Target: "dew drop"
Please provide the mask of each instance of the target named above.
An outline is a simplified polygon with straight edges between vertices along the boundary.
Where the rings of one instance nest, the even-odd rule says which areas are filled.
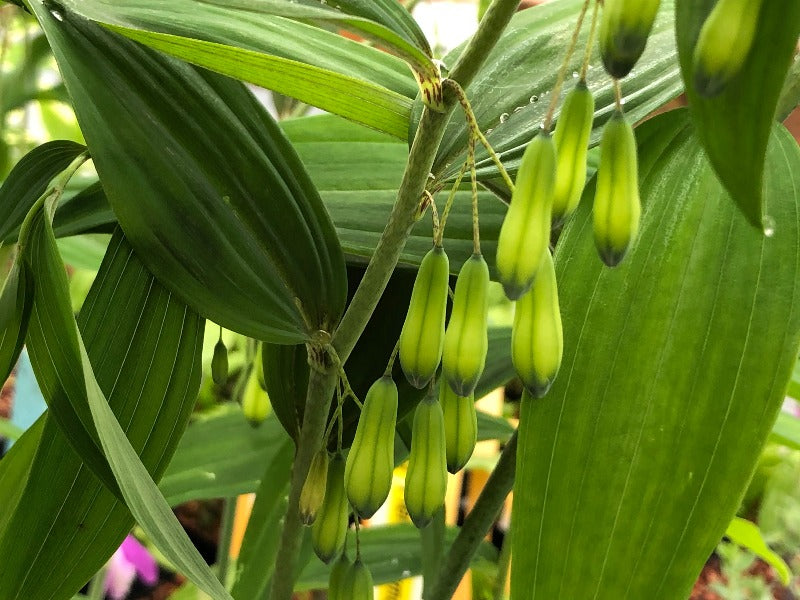
[[[774,236],[775,230],[775,223],[774,219],[770,216],[765,216],[764,219],[763,229],[765,237],[770,238]]]
[[[505,123],[509,117],[509,114],[507,113],[502,113],[500,116],[500,123]]]
[[[62,13],[58,10],[53,9],[52,11],[51,9],[51,14],[54,18],[60,22],[64,22],[64,17]]]
[[[530,97],[529,101],[531,104],[535,103],[539,101],[539,97],[536,95],[534,95]]]
[[[407,578],[411,576],[411,572],[408,570],[403,570],[401,574],[402,579],[403,578]]]
[[[520,106],[518,107],[516,107],[513,112],[516,113],[520,112],[525,107]]]
[[[495,130],[492,128],[490,128],[486,130],[485,135],[488,136]]]
[[[577,79],[579,76],[579,72],[577,71],[573,71],[572,73],[572,77],[575,79]]]

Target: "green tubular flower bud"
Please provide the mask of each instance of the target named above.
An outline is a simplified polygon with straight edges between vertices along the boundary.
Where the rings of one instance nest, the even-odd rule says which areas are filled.
[[[270,411],[270,402],[269,397],[259,384],[256,372],[254,368],[248,378],[242,398],[242,408],[244,416],[253,427],[258,427],[267,417]]]
[[[463,469],[472,455],[477,441],[477,417],[473,396],[463,397],[456,395],[447,383],[443,381],[440,386],[440,392],[439,401],[442,408],[445,429],[447,470],[454,474]]]
[[[415,412],[412,428],[412,440],[405,482],[404,496],[407,511],[414,524],[419,528],[425,527],[444,503],[447,483],[445,428],[442,409],[435,394],[427,395],[418,405]]]
[[[594,111],[594,99],[583,79],[567,94],[555,128],[554,137],[557,158],[556,175],[552,214],[553,225],[560,225],[573,213],[579,202],[586,181],[588,145],[592,127]]]
[[[341,593],[338,600],[374,600],[374,585],[371,573],[367,566],[358,557],[356,560],[344,575]]]
[[[345,461],[341,454],[337,453],[330,462],[328,467],[327,482],[324,499],[318,512],[312,528],[312,542],[315,553],[326,564],[342,552],[344,545],[348,526],[349,512],[349,506],[344,484]]]
[[[563,352],[563,335],[554,265],[551,254],[546,251],[539,273],[532,289],[521,298],[516,304],[512,335],[512,361],[515,369],[527,390],[535,397],[542,397],[547,393],[560,368]]]
[[[414,285],[408,311],[401,333],[399,343],[399,358],[404,372],[410,383],[419,389],[423,388],[435,374],[441,359],[445,329],[446,307],[448,295],[449,260],[443,248],[435,245],[422,260]]]
[[[330,571],[328,589],[328,600],[344,600],[343,589],[346,577],[353,564],[343,552],[340,557],[334,564]]]
[[[749,54],[757,30],[758,18],[763,0],[718,0],[702,27],[693,55],[694,84],[698,94],[707,97],[712,97],[722,92],[726,85],[740,70]]]
[[[641,210],[638,181],[637,149],[633,128],[621,112],[617,111],[605,126],[600,144],[600,161],[598,167],[593,219],[595,243],[601,258],[606,265],[613,267],[620,262],[637,237]]]
[[[228,352],[224,342],[220,339],[216,344],[214,348],[211,364],[212,381],[213,380],[215,384],[222,386],[227,383],[228,375],[228,369],[229,365],[228,360]]]
[[[354,510],[363,518],[371,518],[386,500],[390,490],[394,465],[394,444],[398,402],[398,393],[397,388],[391,378],[384,376],[375,382],[368,391],[359,419],[354,440],[347,457],[345,471],[345,486],[348,499]]]
[[[523,156],[516,179],[512,200],[499,233],[496,260],[499,278],[509,299],[515,300],[528,290],[532,284],[542,255],[549,243],[556,170],[556,157],[555,146],[550,135],[541,131],[529,144]]]
[[[313,457],[306,480],[302,489],[299,504],[299,509],[301,521],[306,525],[310,525],[315,522],[318,511],[321,507],[326,494],[326,484],[327,480],[329,459],[327,449],[323,448]]]
[[[614,77],[619,79],[628,75],[642,54],[659,8],[660,0],[604,0],[599,33],[599,44],[602,61],[607,72]]]
[[[488,266],[482,255],[475,253],[465,262],[459,273],[456,284],[452,311],[445,335],[442,362],[443,376],[455,392],[461,396],[468,396],[472,394],[484,369],[488,345],[488,295],[490,280]]]

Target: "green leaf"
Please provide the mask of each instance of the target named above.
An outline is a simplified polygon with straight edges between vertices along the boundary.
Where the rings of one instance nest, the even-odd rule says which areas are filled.
[[[545,3],[520,12],[515,16],[466,92],[481,128],[507,168],[515,172],[526,146],[539,130],[551,99],[558,69],[567,50],[583,0],[561,0]],[[676,63],[676,52],[672,20],[673,0],[663,0],[645,51],[632,74],[622,82],[626,113],[634,120],[642,119],[652,111],[682,93],[682,83]],[[466,158],[467,130],[463,112],[457,109],[450,120],[432,170],[437,179],[446,180],[455,176]],[[595,49],[586,81],[596,100],[591,146],[598,143],[602,127],[614,111],[614,95],[612,81],[603,71],[599,53]],[[477,154],[480,179],[490,179],[499,173],[482,147]],[[568,71],[579,72],[589,27],[587,22],[583,29]],[[463,49],[463,45],[446,55],[443,63],[452,66]],[[421,102],[418,97],[414,111],[415,123],[420,113]],[[571,89],[571,81],[566,82],[564,93]]]
[[[300,425],[303,421],[304,410],[306,401],[309,375],[308,352],[304,345],[280,345],[263,343],[261,353],[264,381],[273,412],[283,428],[296,443],[299,439]]]
[[[82,145],[68,141],[52,141],[39,146],[29,152],[18,162],[0,188],[0,240],[8,240],[14,233],[14,239],[25,217],[36,201],[44,192],[51,180],[62,171],[86,148]]]
[[[262,14],[243,5],[204,3],[188,0],[177,0],[166,5],[156,0],[123,4],[115,3],[112,10],[106,2],[68,0],[64,5],[69,10],[110,27],[126,36],[193,63],[256,84],[406,139],[411,102],[417,90],[412,73],[402,61],[386,53],[309,25],[278,16]],[[299,15],[319,14],[354,19],[338,12],[310,6],[281,2],[284,11]],[[425,60],[425,54],[417,50],[418,60]]]
[[[191,500],[199,500],[233,496],[256,491],[264,473],[264,465],[290,461],[292,445],[275,418],[269,417],[257,428],[252,427],[245,419],[239,406],[235,405],[215,411],[212,415],[199,417],[196,421],[190,424],[179,443],[174,457],[167,468],[159,485],[161,492],[172,506]]]
[[[202,321],[154,280],[119,233],[111,243],[104,264],[77,320],[100,385],[107,392],[108,404],[125,428],[128,438],[155,479],[159,479],[172,455],[191,412],[199,382]],[[5,557],[0,566],[0,579],[9,585],[0,586],[0,599],[70,597],[107,561],[134,524],[130,511],[96,477],[73,448],[80,429],[70,430],[71,442],[53,418],[52,410],[37,423],[38,435],[29,430],[0,463],[0,467],[20,468],[23,460],[30,469],[30,477],[8,486],[21,496],[20,509],[7,512],[11,524],[4,528],[0,518],[0,549]],[[53,352],[57,344],[32,331],[28,346],[37,376],[49,402],[64,401],[64,391],[57,382],[82,385],[64,371],[61,359],[57,368],[44,344]],[[37,261],[37,289],[40,313],[43,305],[51,315],[60,307],[66,322],[69,308],[68,296],[49,303],[45,291],[52,288],[44,274],[64,272],[58,263],[50,273]],[[36,451],[34,459],[19,459],[14,454],[22,443],[32,444]],[[61,335],[58,345],[67,343],[69,336]],[[7,505],[0,491],[0,504]],[[20,546],[19,539],[29,542]]]
[[[225,327],[255,338],[284,343],[303,343],[319,330],[333,330],[344,307],[346,284],[343,257],[329,217],[293,149],[261,105],[240,83],[183,64],[131,42],[67,11],[57,13],[61,21],[41,4],[32,5],[51,43],[106,194],[128,240],[157,278],[198,312]]]
[[[749,550],[754,554],[762,559],[774,568],[780,580],[784,586],[788,586],[791,578],[791,572],[785,561],[776,553],[768,547],[757,525],[745,519],[734,517],[724,534],[733,542]]]
[[[5,382],[16,364],[25,342],[31,310],[33,303],[33,281],[29,270],[17,254],[14,259],[11,269],[0,291],[0,381]]]
[[[735,513],[782,402],[784,389],[796,360],[800,333],[800,241],[798,211],[800,180],[800,149],[786,130],[777,128],[768,155],[766,177],[768,208],[781,224],[769,239],[746,223],[719,183],[689,123],[687,111],[676,111],[655,118],[638,128],[643,211],[639,242],[618,268],[604,268],[593,245],[591,203],[583,203],[560,240],[555,254],[564,331],[564,361],[553,388],[543,400],[522,400],[514,505],[512,594],[529,598],[670,599],[687,597],[697,575]]]
[[[351,262],[366,263],[373,252],[393,207],[408,156],[408,146],[393,139],[331,116],[317,116],[283,122],[282,126],[302,160],[321,195],[334,222],[344,251]],[[466,189],[457,193],[446,227],[444,245],[450,259],[451,272],[455,274],[472,253],[471,192]],[[481,191],[479,195],[482,250],[494,276],[494,256],[497,238],[507,206],[492,193]],[[430,209],[415,226],[400,256],[400,263],[417,267],[432,245],[432,223]],[[441,211],[450,188],[435,197]]]
[[[151,541],[177,569],[216,599],[232,600],[190,541],[151,477],[113,412],[96,378],[81,335],[72,315],[65,271],[57,249],[51,223],[57,197],[53,195],[33,209],[20,237],[24,255],[36,277],[36,290],[28,346],[36,375],[53,417],[58,415],[57,407],[68,404],[74,411],[71,421],[81,420],[82,414],[88,410],[104,455],[128,507]],[[203,322],[179,303],[174,308],[179,318],[171,320],[172,335],[164,355],[136,353],[140,360],[134,373],[144,380],[146,398],[151,392],[149,388],[157,383],[173,390],[183,411],[182,418],[174,419],[166,442],[180,433],[191,406],[187,399],[195,396],[198,385]],[[63,432],[68,432],[71,443],[89,436],[80,428],[68,427],[69,421],[59,417],[57,421]],[[117,339],[127,355],[131,338],[121,336],[119,322],[115,320]],[[155,319],[147,324],[147,333],[159,339],[163,331]],[[164,364],[174,367],[182,379],[176,382],[171,381],[172,372],[154,366]],[[144,414],[139,418],[150,430],[155,416]],[[123,373],[117,370],[111,390],[115,390]],[[0,573],[1,580],[25,581],[24,577],[5,577]],[[108,297],[96,301],[104,310],[109,301]],[[81,450],[95,440],[73,444]],[[181,361],[176,360],[176,346],[186,348],[179,356]],[[81,458],[91,461],[93,454],[81,452]],[[135,323],[143,323],[140,310]],[[42,597],[36,593],[23,597]],[[40,511],[28,511],[36,517]],[[35,536],[42,542],[47,536]],[[120,301],[127,302],[129,297],[123,296]],[[121,387],[129,387],[126,380]]]
[[[478,436],[478,441],[491,440],[498,440],[502,442],[507,441],[514,432],[514,428],[506,419],[485,413],[484,411],[477,410]]]
[[[715,171],[732,198],[749,222],[758,228],[773,227],[772,223],[766,223],[764,213],[764,161],[778,101],[787,71],[791,63],[800,30],[800,4],[796,2],[762,2],[756,32],[751,51],[743,66],[720,94],[712,98],[701,97],[695,91],[692,61],[694,47],[703,23],[714,5],[714,0],[676,0],[676,29],[681,66],[690,107],[699,136]]]
[[[78,269],[83,269],[94,271],[98,271],[110,240],[110,236],[102,234],[87,234],[83,235],[70,237],[58,240],[58,247],[63,260],[67,264]]]
[[[0,461],[0,504],[4,509],[0,514],[0,542],[11,519],[15,515],[31,472],[35,454],[36,454],[46,418],[42,417],[37,420],[18,440],[7,454]]]

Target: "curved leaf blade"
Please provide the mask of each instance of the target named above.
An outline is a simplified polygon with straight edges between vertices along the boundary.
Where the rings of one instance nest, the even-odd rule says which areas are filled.
[[[64,266],[59,256],[52,227],[55,197],[49,197],[30,214],[29,227],[22,236],[23,250],[36,275],[36,290],[29,348],[37,377],[53,414],[59,397],[73,408],[77,419],[81,418],[79,413],[88,412],[104,456],[128,508],[154,544],[182,573],[215,599],[232,600],[194,547],[163,497],[117,419],[95,375],[82,336],[72,315]],[[174,355],[176,344],[189,344],[180,368],[186,379],[177,383],[176,393],[185,408],[187,398],[192,398],[199,382],[198,364],[202,341],[203,321],[195,317],[190,321],[194,326],[194,331],[184,329],[182,321],[166,351]],[[73,441],[88,435],[80,429],[65,428],[63,421],[56,421],[77,449],[83,446]],[[143,375],[146,386],[162,379],[164,375],[155,370],[151,380],[151,363],[147,365]],[[187,307],[178,303],[177,312],[183,318],[190,314]],[[179,421],[173,419],[169,433],[176,433]],[[118,337],[127,355],[129,340]],[[117,371],[112,389],[116,388],[121,373]],[[151,427],[152,416],[141,419]],[[28,518],[37,516],[36,510],[30,512]],[[92,454],[82,454],[81,458],[90,459]],[[148,364],[157,357],[146,356]],[[183,417],[188,419],[188,410],[184,409]],[[99,307],[108,304],[101,301]]]
[[[161,281],[197,311],[225,327],[255,338],[281,343],[303,343],[318,329],[331,331],[343,311],[346,291],[344,261],[331,221],[293,149],[264,109],[241,84],[205,71],[200,71],[147,49],[65,11],[58,19],[40,3],[32,5],[50,40],[109,201],[127,237],[143,261]]]
[[[194,397],[199,384],[199,354],[202,343],[202,321],[162,288],[144,268],[119,233],[110,244],[109,251],[78,319],[100,385],[107,390],[110,407],[125,426],[127,436],[155,479],[159,478],[169,460],[194,405]],[[0,546],[7,557],[0,569],[5,584],[0,598],[50,597],[56,593],[69,598],[107,561],[134,523],[129,510],[88,469],[50,413],[41,419],[43,428],[27,484],[16,484],[26,509],[14,512],[11,526],[4,531],[0,526]],[[53,363],[41,358],[41,345],[33,338],[29,344],[39,377],[52,383]],[[18,542],[23,535],[30,541],[21,548]],[[57,387],[45,382],[45,387],[51,391]],[[12,453],[0,463],[5,464],[13,458]],[[108,311],[116,316],[108,320]]]
[[[690,107],[698,133],[715,171],[732,198],[749,222],[759,228],[765,227],[763,211],[764,191],[764,160],[779,98],[800,34],[800,5],[796,2],[762,2],[752,49],[743,67],[720,94],[712,98],[700,97],[695,90],[692,63],[693,50],[703,23],[713,7],[714,0],[677,0],[675,21],[680,63]]]
[[[592,241],[590,208],[584,203],[560,241],[556,252],[565,341],[564,365],[549,395],[541,401],[522,400],[512,543],[516,550],[511,592],[533,598],[573,597],[603,599],[686,597],[697,575],[735,513],[781,404],[800,341],[798,201],[800,150],[786,130],[777,130],[768,155],[767,196],[770,208],[783,225],[768,239],[746,223],[721,187],[688,123],[688,115],[683,110],[658,117],[639,128],[643,214],[639,243],[617,269],[602,268]]]

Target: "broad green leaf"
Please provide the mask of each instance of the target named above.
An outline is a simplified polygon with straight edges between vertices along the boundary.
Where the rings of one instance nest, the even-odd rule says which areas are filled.
[[[116,226],[116,218],[110,206],[100,183],[97,181],[78,192],[64,199],[59,207],[54,220],[54,228],[56,235],[60,238],[85,233],[93,233],[98,232],[111,233]]]
[[[344,307],[346,284],[343,258],[332,224],[317,193],[287,140],[263,108],[243,85],[158,54],[66,11],[53,14],[39,3],[32,4],[54,51],[109,202],[133,248],[157,278],[203,316],[247,336],[283,343],[303,343],[319,329],[330,331],[336,325]]]
[[[119,233],[113,240],[104,263],[78,319],[99,384],[106,392],[110,407],[124,426],[130,441],[156,480],[163,473],[193,408],[200,375],[199,360],[202,341],[202,321],[154,280]],[[71,597],[109,558],[135,522],[127,507],[114,496],[86,466],[49,412],[37,426],[40,434],[33,443],[36,450],[35,459],[26,461],[30,466],[30,479],[11,485],[22,497],[19,511],[8,510],[11,525],[5,529],[0,522],[0,549],[5,557],[0,566],[0,579],[13,584],[0,586],[0,598],[32,598]],[[51,403],[59,393],[56,372],[42,337],[31,336],[28,347],[39,379]],[[19,462],[13,453],[35,433],[30,429],[1,462],[0,470]],[[20,546],[19,539],[30,540]]]
[[[756,227],[767,229],[773,227],[773,215],[764,211],[764,162],[779,96],[800,34],[800,2],[762,2],[755,36],[749,55],[740,71],[719,95],[712,98],[701,97],[695,91],[692,61],[694,48],[702,26],[714,4],[714,0],[676,0],[676,29],[680,59],[689,104],[699,136],[715,171],[732,198],[747,219]]]
[[[800,401],[800,359],[795,364],[791,379],[787,388],[787,394],[796,400]]]
[[[784,586],[788,586],[791,576],[791,572],[785,561],[775,552],[768,547],[757,525],[745,519],[734,517],[726,530],[725,535],[733,542],[749,550],[754,554],[762,559],[774,568],[780,580]]]
[[[292,445],[275,418],[269,417],[256,429],[246,421],[238,405],[215,411],[212,415],[200,417],[189,425],[159,485],[160,490],[170,504],[174,506],[185,501],[228,497],[257,491],[263,475],[264,465],[290,461]]]
[[[351,262],[367,262],[372,254],[394,205],[408,155],[406,144],[331,116],[317,116],[286,121],[282,126],[302,160],[321,195],[336,227],[343,249]],[[451,272],[455,274],[472,253],[471,191],[458,191],[445,231],[444,246],[449,255]],[[496,242],[507,206],[491,193],[481,191],[479,197],[482,250],[493,273]],[[432,245],[432,218],[430,209],[415,226],[399,258],[402,264],[417,266]],[[437,204],[442,211],[449,188],[435,196]]]
[[[76,421],[87,408],[103,452],[127,506],[150,540],[178,570],[217,600],[231,600],[230,596],[213,574],[189,539],[157,487],[110,406],[95,375],[80,332],[72,315],[64,266],[59,256],[52,227],[56,196],[49,196],[29,214],[20,237],[22,251],[36,277],[34,305],[28,346],[37,377],[53,417],[57,416],[57,406],[67,404],[73,408]],[[178,301],[173,309],[178,317],[171,320],[172,336],[161,358],[156,354],[136,353],[134,375],[143,380],[143,390],[137,398],[154,393],[155,398],[162,397],[171,388],[183,410],[179,418],[173,417],[169,434],[161,441],[169,442],[180,433],[197,390],[199,355],[201,347],[203,322]],[[146,324],[147,334],[160,337],[167,319],[147,321],[139,310],[134,324]],[[86,431],[70,427],[60,416],[56,421],[63,432],[68,432],[71,441],[87,437]],[[123,348],[123,357],[130,351],[130,337],[120,337],[119,322],[115,320],[117,339]],[[149,431],[157,415],[142,413],[131,421],[143,423]],[[121,387],[128,388],[128,382],[119,381],[123,373],[117,368],[111,390]],[[179,372],[179,380],[173,383],[171,370],[165,369],[164,364]],[[25,581],[25,578],[0,575],[1,580]],[[27,511],[23,518],[37,518],[39,511]],[[98,299],[98,306],[105,309],[109,299]],[[184,346],[186,350],[176,356],[176,347]],[[82,453],[81,458],[88,460],[92,455]],[[85,444],[75,443],[75,448],[84,448]],[[21,597],[41,597],[35,593]],[[88,340],[92,339],[90,332],[84,332]],[[123,296],[120,301],[127,302],[129,297]]]
[[[748,225],[719,183],[683,110],[653,118],[638,129],[643,210],[639,241],[618,268],[606,269],[597,256],[593,241],[591,207],[584,202],[557,244],[556,261],[564,331],[564,361],[551,392],[541,400],[523,397],[514,502],[512,594],[527,598],[664,599],[687,598],[696,577],[736,511],[784,397],[784,390],[795,362],[800,338],[800,241],[799,226],[800,148],[785,130],[776,126],[766,165],[767,207],[780,224],[770,239]]]
[[[108,3],[100,1],[66,0],[64,12],[74,11],[85,17],[106,25],[131,38],[198,65],[256,84],[406,139],[411,102],[418,89],[411,72],[400,59],[319,28],[278,16],[263,14],[234,2],[217,3],[179,0],[165,4],[156,0],[142,2]],[[312,8],[295,3],[281,2],[288,12],[343,15],[337,11],[324,10],[319,6]],[[418,51],[420,61],[426,56]]]
[[[41,417],[26,432],[22,434],[8,453],[4,455],[0,461],[0,506],[4,507],[0,514],[0,539],[4,535],[10,521],[15,514],[30,474],[32,465],[42,433],[45,419]]]
[[[481,70],[466,90],[480,127],[509,170],[516,171],[526,145],[539,130],[549,105],[558,70],[571,38],[583,0],[561,0],[542,4],[520,12],[513,18]],[[673,0],[663,0],[645,52],[631,75],[622,82],[626,113],[634,120],[642,119],[653,110],[682,93],[682,83],[677,66],[673,24]],[[467,130],[463,113],[459,109],[453,112],[431,172],[440,180],[450,179],[456,175],[466,157]],[[587,79],[589,88],[595,96],[596,106],[591,145],[598,144],[602,126],[613,112],[614,96],[612,82],[602,68],[599,53],[595,49]],[[568,71],[577,74],[581,66],[589,26],[586,21]],[[480,178],[485,179],[497,176],[497,170],[485,152],[480,148],[477,156]],[[444,57],[444,64],[452,66],[463,50],[463,45]],[[565,94],[577,79],[569,77],[563,89]],[[422,103],[417,99],[413,116],[418,117]]]
[[[66,100],[66,91],[60,82],[49,88],[40,89],[40,83],[39,76],[47,60],[51,56],[49,45],[46,38],[41,32],[33,34],[23,58],[9,70],[0,74],[0,88],[3,92],[0,102],[0,114],[5,115],[12,110],[24,108],[26,104],[34,100]]]
[[[402,524],[365,527],[360,530],[360,544],[362,559],[371,570],[375,585],[387,583],[422,574],[422,560],[420,552],[420,531],[411,524]],[[302,572],[296,586],[296,591],[327,588],[330,566],[313,557]],[[487,542],[483,542],[475,558],[496,559],[497,551]],[[445,545],[450,546],[459,531],[453,527],[448,527],[445,532]],[[351,529],[348,533],[348,548],[354,548],[355,533]]]
[[[0,188],[0,240],[6,240],[14,233],[14,238],[26,215],[39,197],[43,194],[51,180],[68,166],[86,148],[78,143],[67,141],[54,141],[43,144],[32,150],[18,162]]]

